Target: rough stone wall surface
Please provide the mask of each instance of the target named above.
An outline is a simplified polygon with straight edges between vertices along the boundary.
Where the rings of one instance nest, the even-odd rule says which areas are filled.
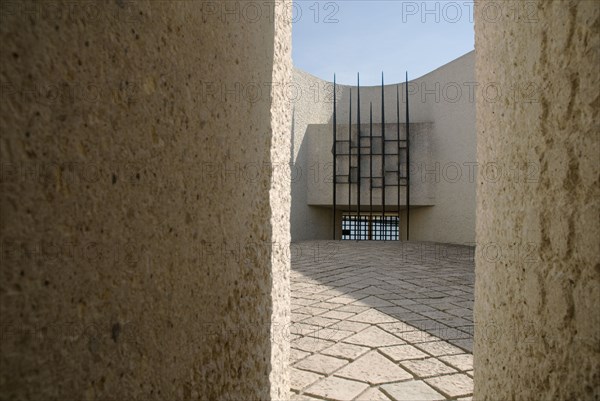
[[[269,191],[271,210],[271,263],[272,269],[271,298],[272,302],[271,325],[271,369],[270,378],[271,382],[270,399],[276,401],[288,399],[290,394],[289,362],[291,306],[290,270],[291,266],[290,231],[291,181],[288,174],[289,154],[291,146],[291,109],[286,88],[292,80],[291,45],[291,31],[292,25],[291,0],[280,1],[280,10],[275,21],[274,64],[272,81],[278,84],[272,86],[271,126],[271,186]]]
[[[273,345],[269,335],[276,323],[285,325],[288,313],[288,263],[283,250],[272,243],[287,243],[288,188],[270,168],[261,168],[259,174],[248,174],[288,154],[288,115],[275,88],[250,101],[234,85],[285,79],[290,72],[288,19],[268,18],[250,21],[240,18],[224,18],[220,2],[216,12],[203,8],[207,2],[110,1],[98,3],[3,2],[0,26],[2,99],[0,112],[2,178],[0,199],[2,255],[0,275],[0,400],[40,399],[202,399],[255,400],[287,398],[285,342]]]
[[[475,399],[482,400],[590,400],[600,398],[600,291],[599,158],[600,150],[598,116],[600,5],[592,1],[543,1],[511,3],[521,13],[503,13],[497,18],[484,13],[492,2],[481,1],[476,8],[476,77],[479,84],[493,82],[505,94],[496,103],[477,98],[478,161],[516,169],[520,174],[499,174],[496,181],[485,180],[480,171],[477,190],[477,210],[475,378]]]

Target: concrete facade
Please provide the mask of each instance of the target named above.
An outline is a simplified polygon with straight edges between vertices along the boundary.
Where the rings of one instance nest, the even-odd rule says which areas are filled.
[[[410,111],[410,122],[416,124],[412,134],[427,135],[427,140],[414,140],[415,147],[411,148],[410,174],[412,186],[411,203],[415,205],[436,205],[411,209],[411,239],[473,245],[475,241],[475,191],[477,170],[475,120],[475,97],[485,90],[475,82],[474,71],[475,52],[471,52],[417,79],[409,81]],[[332,140],[333,85],[295,68],[293,81],[298,95],[293,103],[293,144],[291,159],[293,166],[291,227],[293,241],[313,239],[331,239],[331,187],[332,161],[331,146],[320,145],[316,148],[309,143]],[[373,122],[376,128],[381,126],[381,86],[361,87],[361,123],[368,123],[370,102],[373,106]],[[356,124],[356,86],[337,85],[337,105],[339,132],[347,132],[350,88],[353,94],[353,124]],[[396,123],[396,84],[385,86],[385,124]],[[405,86],[400,84],[400,123],[405,123]],[[318,194],[319,198],[329,197],[329,204],[309,198],[311,193]],[[390,191],[390,210],[395,209],[395,191]],[[418,124],[428,124],[427,132],[420,130]],[[342,188],[339,192],[342,199],[347,191]],[[404,213],[400,221],[405,221]],[[316,135],[324,137],[317,140]]]
[[[517,171],[534,168],[540,172],[535,175],[503,175],[491,182],[480,172],[477,189],[477,237],[475,307],[475,400],[591,400],[600,398],[600,251],[598,241],[600,237],[600,192],[598,166],[600,143],[598,135],[599,39],[598,25],[600,8],[596,1],[533,1],[535,21],[508,16],[492,21],[483,14],[488,2],[482,1],[476,9],[476,76],[479,83],[492,82],[506,94],[516,87],[518,97],[504,95],[496,103],[477,98],[478,162],[517,167]]]
[[[1,349],[0,356],[0,400],[49,399],[137,399],[276,400],[288,398],[288,380],[289,262],[286,249],[289,238],[289,182],[282,171],[267,168],[254,180],[224,174],[239,166],[286,163],[289,156],[289,108],[282,90],[275,86],[253,103],[213,88],[232,83],[287,81],[291,80],[291,23],[289,2],[278,4],[275,17],[252,21],[225,21],[203,9],[204,2],[111,1],[91,4],[54,3],[49,13],[44,2],[2,4],[2,20],[0,24],[2,97],[0,121],[2,174],[1,217],[2,262],[0,280]]]

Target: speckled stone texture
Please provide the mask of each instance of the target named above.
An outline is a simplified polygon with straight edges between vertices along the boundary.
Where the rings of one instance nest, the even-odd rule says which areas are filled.
[[[505,94],[495,102],[477,98],[478,160],[480,164],[502,162],[525,174],[501,174],[494,182],[483,179],[481,169],[477,191],[477,237],[475,315],[475,400],[588,400],[600,398],[600,296],[599,203],[600,195],[598,159],[600,152],[598,117],[600,4],[593,1],[558,1],[504,2],[480,1],[476,7],[476,75],[478,84],[494,82]],[[492,8],[505,5],[505,10],[497,15]]]
[[[0,346],[0,400],[45,399],[159,400],[171,399],[250,400],[285,399],[288,395],[286,329],[289,312],[289,257],[285,251],[289,236],[289,182],[272,165],[289,157],[289,109],[277,87],[265,84],[291,79],[289,18],[279,18],[289,10],[289,3],[279,3],[270,18],[264,9],[260,20],[224,15],[221,8],[211,12],[206,2],[177,1],[169,2],[112,0],[104,2],[3,2],[0,26],[2,94],[0,120],[1,195]],[[263,89],[258,96],[244,88],[255,82]]]

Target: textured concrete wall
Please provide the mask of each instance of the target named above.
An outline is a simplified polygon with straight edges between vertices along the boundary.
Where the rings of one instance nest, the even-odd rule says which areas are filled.
[[[292,145],[290,157],[292,190],[291,213],[291,235],[292,241],[297,241],[313,239],[331,239],[332,232],[330,208],[308,206],[307,187],[309,180],[323,180],[327,173],[331,174],[331,170],[327,171],[327,164],[333,160],[320,161],[316,164],[308,163],[308,151],[305,134],[309,124],[327,123],[331,117],[333,109],[332,96],[332,85],[294,67],[293,72],[293,87],[298,89],[290,95],[293,109],[292,132]]]
[[[429,208],[420,208],[411,213],[411,239],[462,244],[472,244],[475,240],[475,215],[476,203],[475,199],[476,175],[480,166],[476,157],[475,98],[483,96],[484,87],[476,82],[474,74],[475,52],[470,52],[414,81],[416,93],[411,98],[411,110],[415,110],[415,114],[411,114],[411,122],[424,121],[433,121],[434,127],[431,144],[432,161],[414,160],[415,179],[434,183],[436,206]],[[424,117],[418,117],[420,112]]]
[[[201,2],[112,1],[99,3],[49,2],[3,2],[0,26],[1,56],[1,225],[0,316],[1,320],[0,399],[211,399],[250,400],[287,398],[285,326],[288,318],[288,259],[289,181],[269,164],[287,162],[289,155],[289,116],[283,93],[275,86],[248,100],[242,85],[291,80],[289,18],[281,18],[290,8],[277,7],[275,18],[246,19],[243,14],[224,16],[220,4]],[[256,166],[268,166],[249,176],[248,169]]]
[[[433,123],[433,130],[429,144],[431,156],[428,160],[411,159],[411,179],[432,184],[437,206],[411,210],[411,239],[418,240],[466,244],[475,242],[475,177],[477,172],[475,118],[475,98],[481,95],[485,88],[477,85],[474,75],[475,52],[470,52],[443,66],[419,78],[409,81],[410,105],[410,122]],[[291,227],[293,240],[320,239],[331,239],[331,209],[307,205],[307,187],[309,180],[325,181],[331,174],[331,157],[317,162],[308,158],[305,136],[309,124],[332,124],[332,84],[295,69],[293,74],[295,93],[301,94],[294,103],[293,135],[294,143],[292,158],[295,167],[294,171],[304,173],[300,178],[297,173],[292,183],[292,212]],[[381,121],[381,86],[361,87],[361,122],[368,122],[369,102],[373,103],[373,122],[378,125]],[[338,123],[347,125],[350,88],[353,94],[353,120],[356,124],[356,86],[337,85]],[[386,110],[386,123],[396,122],[396,85],[385,85]],[[404,122],[404,84],[400,84],[400,122]]]
[[[600,6],[594,1],[543,1],[510,3],[518,12],[491,14],[499,3],[482,1],[476,9],[476,76],[479,83],[494,83],[503,94],[495,103],[477,98],[478,162],[496,163],[505,169],[493,182],[484,178],[480,170],[477,191],[477,214],[475,380],[475,399],[480,400],[589,400],[600,398],[600,285],[599,164],[600,144],[598,135],[599,35]]]

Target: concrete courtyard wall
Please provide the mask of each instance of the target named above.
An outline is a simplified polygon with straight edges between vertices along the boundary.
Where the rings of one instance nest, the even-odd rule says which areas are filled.
[[[1,180],[0,359],[0,399],[98,399],[161,400],[168,399],[253,400],[288,399],[286,326],[289,321],[289,258],[285,249],[289,239],[290,184],[284,172],[267,168],[253,181],[227,172],[240,166],[285,163],[289,158],[289,109],[283,92],[276,87],[251,103],[219,88],[236,83],[287,81],[291,79],[290,3],[278,3],[275,18],[225,20],[203,8],[206,2],[112,1],[92,4],[60,3],[24,2],[3,3],[0,23],[2,98],[0,118],[2,175]]]
[[[530,1],[535,19],[515,18],[513,14],[492,20],[482,12],[499,3],[482,1],[476,9],[476,74],[478,82],[493,82],[506,93],[511,88],[522,88],[518,97],[505,97],[494,103],[477,98],[478,162],[483,163],[502,163],[520,170],[533,166],[539,171],[534,175],[506,175],[493,182],[483,179],[480,171],[477,189],[477,232],[475,314],[475,400],[591,400],[600,398],[600,249],[598,241],[600,237],[600,216],[598,93],[600,82],[599,32],[600,6],[594,1]]]
[[[475,243],[475,198],[476,172],[475,98],[484,89],[475,83],[474,70],[474,52],[470,52],[419,78],[409,81],[410,111],[410,123],[433,123],[433,130],[428,142],[431,156],[428,160],[411,160],[411,180],[431,183],[436,206],[411,209],[411,240],[432,241],[463,244]],[[332,155],[329,153],[316,162],[314,156],[309,158],[305,135],[309,124],[326,124],[330,136],[332,130],[333,84],[294,68],[294,104],[292,162],[296,174],[292,184],[292,198],[291,225],[293,241],[313,239],[331,239],[331,208],[310,206],[307,202],[307,187],[313,179],[322,182],[331,178]],[[368,123],[369,103],[373,103],[373,124],[381,124],[381,86],[366,86],[361,88],[361,123]],[[352,88],[353,100],[353,124],[356,124],[356,87],[337,84],[337,100],[338,124],[348,124],[349,96]],[[386,123],[396,122],[396,84],[385,85],[386,112]],[[405,122],[404,84],[400,84],[400,123]]]

